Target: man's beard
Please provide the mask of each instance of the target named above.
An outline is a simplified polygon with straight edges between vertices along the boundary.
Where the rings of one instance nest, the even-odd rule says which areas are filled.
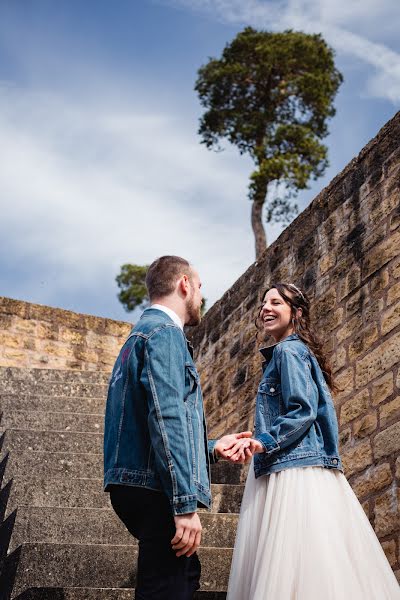
[[[196,308],[193,299],[193,295],[187,302],[186,308],[187,314],[187,320],[185,324],[188,326],[196,326],[200,324],[201,320],[201,306]]]

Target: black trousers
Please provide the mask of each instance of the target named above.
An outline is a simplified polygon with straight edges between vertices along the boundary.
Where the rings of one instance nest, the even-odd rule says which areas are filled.
[[[198,589],[201,571],[200,563],[196,553],[189,557],[182,556],[177,558],[171,546],[171,541],[175,534],[175,525],[169,501],[163,493],[133,486],[114,485],[110,487],[110,497],[111,503],[116,513],[133,536],[138,539],[139,547],[136,587],[135,600],[192,600],[194,592]]]

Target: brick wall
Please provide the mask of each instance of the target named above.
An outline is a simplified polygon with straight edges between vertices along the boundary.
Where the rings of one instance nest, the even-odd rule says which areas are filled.
[[[6,298],[0,296],[0,366],[28,367],[111,371],[115,359],[122,344],[132,327],[129,323],[80,314],[74,312]]]
[[[254,400],[261,373],[261,362],[257,349],[262,343],[255,341],[254,321],[263,291],[269,282],[282,280],[292,282],[304,288],[313,300],[315,323],[331,355],[337,382],[344,390],[334,398],[340,423],[341,450],[347,476],[372,522],[394,569],[399,569],[400,497],[400,372],[399,368],[400,350],[400,113],[398,113],[361,152],[287,229],[208,312],[204,320],[192,335],[203,385],[206,410],[211,436],[253,427]]]

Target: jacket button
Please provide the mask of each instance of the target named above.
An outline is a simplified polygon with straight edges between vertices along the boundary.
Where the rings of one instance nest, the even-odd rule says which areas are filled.
[[[334,458],[333,460],[332,458],[332,463],[336,465],[338,464],[338,459]]]
[[[270,390],[271,393],[275,392],[275,388],[271,387]]]

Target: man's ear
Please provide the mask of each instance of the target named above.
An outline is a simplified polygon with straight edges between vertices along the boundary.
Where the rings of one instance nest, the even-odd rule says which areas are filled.
[[[185,275],[182,275],[178,282],[178,289],[180,292],[186,296],[189,292],[190,286],[190,284],[188,276],[184,274]]]

